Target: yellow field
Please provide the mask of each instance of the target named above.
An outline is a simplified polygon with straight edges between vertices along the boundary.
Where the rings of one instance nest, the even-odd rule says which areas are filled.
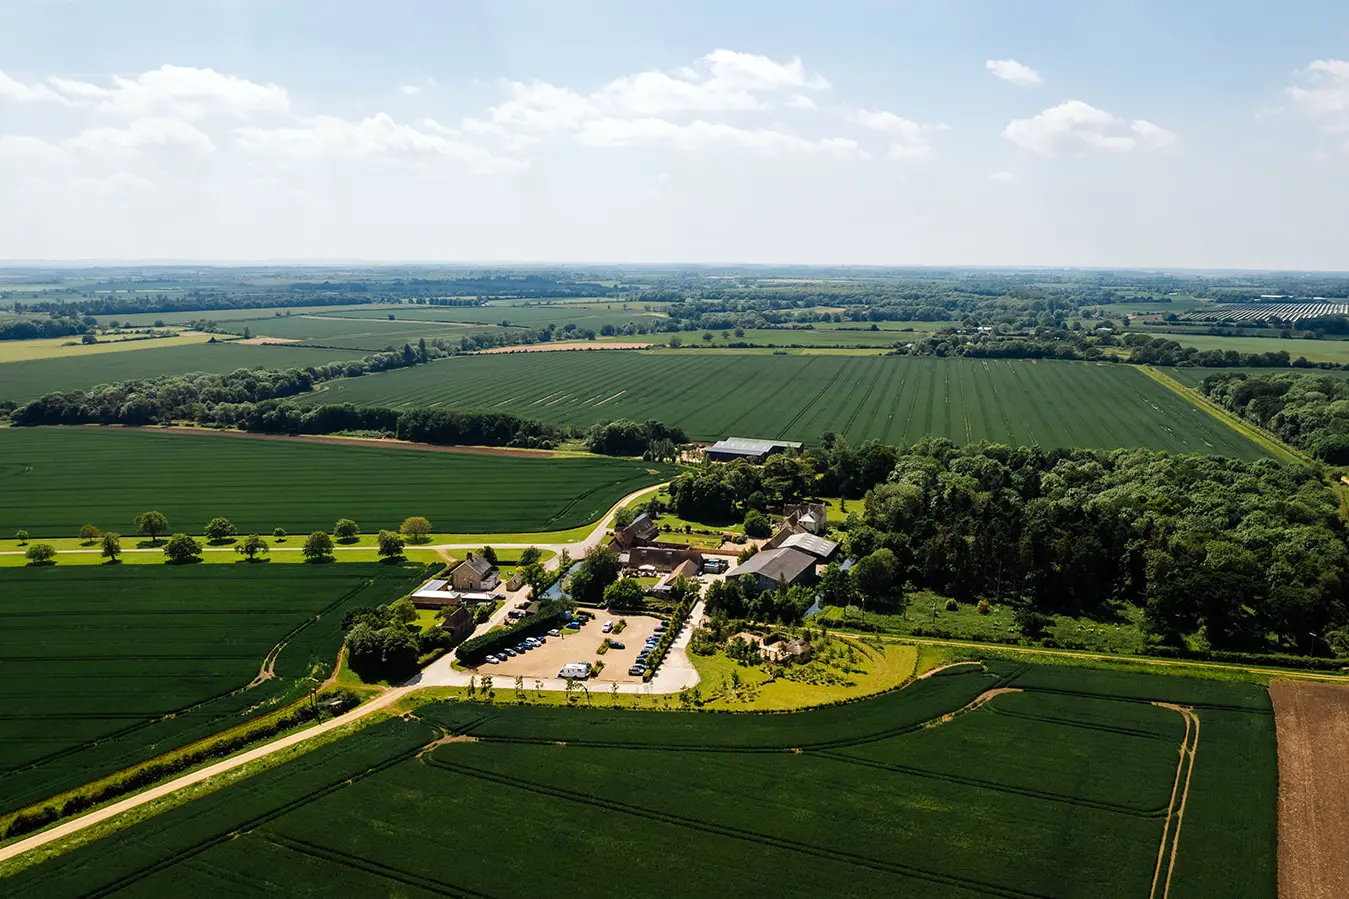
[[[25,361],[48,358],[90,355],[206,343],[211,336],[200,332],[184,331],[175,336],[150,339],[122,339],[117,337],[101,338],[99,343],[88,345],[81,344],[78,337],[67,337],[26,340],[0,341],[0,363]]]

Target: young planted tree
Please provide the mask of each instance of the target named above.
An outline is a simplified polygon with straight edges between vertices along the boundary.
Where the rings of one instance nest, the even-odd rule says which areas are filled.
[[[333,553],[333,540],[326,532],[316,531],[307,537],[302,549],[302,553],[307,560],[314,562],[327,560],[331,558]]]
[[[204,532],[207,539],[213,543],[225,542],[235,537],[237,533],[235,526],[227,519],[222,517],[215,517],[206,524]]]
[[[25,554],[29,564],[36,566],[48,564],[53,561],[57,553],[56,549],[52,545],[43,543],[35,543],[29,546]]]
[[[397,533],[386,530],[380,530],[377,536],[378,554],[381,559],[388,561],[393,561],[403,557],[404,541]]]
[[[258,556],[269,553],[269,547],[267,543],[257,535],[249,535],[240,544],[235,547],[235,551],[245,556],[248,562],[256,561]]]
[[[273,535],[274,539],[278,542],[284,542],[287,536],[285,529],[280,527],[274,528]]]
[[[341,519],[336,522],[334,529],[334,536],[339,540],[343,542],[350,542],[354,541],[359,537],[360,531],[356,522],[350,519]]]
[[[188,535],[180,533],[171,536],[164,546],[163,550],[169,563],[179,565],[201,560],[202,549],[200,544],[194,539]]]
[[[110,532],[102,534],[102,540],[101,555],[113,563],[118,562],[118,558],[122,552],[119,534]]]
[[[426,540],[432,529],[431,523],[427,518],[420,516],[412,516],[405,519],[400,528],[401,533],[414,543],[421,543]]]
[[[81,528],[80,536],[85,545],[90,545],[99,538],[100,532],[98,527],[91,524],[87,524]]]
[[[134,522],[138,532],[149,536],[152,544],[157,543],[158,535],[168,531],[167,519],[160,511],[147,511],[136,516]]]

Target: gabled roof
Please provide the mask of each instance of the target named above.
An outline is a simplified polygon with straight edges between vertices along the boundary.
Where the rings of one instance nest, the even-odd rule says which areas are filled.
[[[640,536],[653,534],[659,532],[659,528],[647,513],[643,512],[636,516],[634,519],[627,527],[620,529],[624,534]]]
[[[718,442],[708,448],[708,452],[742,455],[764,455],[777,450],[800,449],[803,444],[796,442],[730,437]]]
[[[781,547],[776,549],[760,551],[731,572],[728,576],[738,576],[744,574],[757,574],[774,581],[783,580],[791,583],[817,564],[814,556],[796,549]]]
[[[806,533],[796,533],[789,537],[781,543],[779,547],[796,549],[810,554],[822,560],[832,555],[838,549],[838,544],[825,538]]]
[[[481,576],[485,576],[491,572],[494,567],[490,561],[483,556],[469,553],[461,564]]]

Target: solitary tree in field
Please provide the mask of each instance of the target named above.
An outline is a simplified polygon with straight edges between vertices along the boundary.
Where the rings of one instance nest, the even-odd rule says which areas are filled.
[[[431,532],[432,528],[431,524],[427,518],[420,516],[413,516],[405,519],[400,528],[401,533],[408,537],[413,543],[422,543]]]
[[[215,542],[222,542],[234,537],[238,533],[235,527],[227,518],[217,517],[209,521],[205,527],[204,533],[208,540]]]
[[[326,532],[316,531],[307,538],[302,548],[302,553],[308,561],[318,561],[330,558],[333,552],[333,540]]]
[[[91,524],[87,524],[81,528],[80,536],[83,542],[87,545],[93,543],[100,535],[99,528]]]
[[[380,530],[377,536],[378,554],[381,559],[391,561],[403,557],[404,541],[397,533],[386,530]]]
[[[284,542],[287,535],[285,529],[280,527],[274,528],[273,535],[274,539],[278,542]]]
[[[25,545],[29,538],[29,531],[21,529],[16,532],[15,537],[19,544],[20,545]]]
[[[27,550],[25,555],[30,565],[42,565],[46,564],[54,559],[57,553],[54,547],[49,544],[41,543],[33,543]]]
[[[102,534],[102,548],[101,553],[102,557],[109,559],[110,562],[116,563],[122,551],[119,534],[110,532]]]
[[[236,552],[244,555],[249,562],[256,561],[256,557],[261,554],[266,554],[270,551],[267,543],[257,535],[249,535],[239,545],[235,547]]]
[[[167,520],[163,513],[156,511],[148,511],[136,516],[135,524],[139,532],[149,536],[152,544],[156,543],[158,535],[168,530]]]
[[[341,519],[336,522],[334,529],[334,536],[343,541],[353,541],[359,536],[360,532],[359,528],[356,522],[350,519]]]
[[[201,546],[197,541],[188,535],[179,533],[172,535],[165,544],[163,549],[168,561],[173,564],[183,564],[201,560]]]

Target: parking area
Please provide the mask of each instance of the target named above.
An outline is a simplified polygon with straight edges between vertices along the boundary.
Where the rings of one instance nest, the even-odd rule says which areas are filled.
[[[607,684],[613,682],[628,684],[642,684],[642,676],[627,674],[646,640],[661,623],[660,619],[639,615],[618,615],[599,611],[578,630],[562,630],[562,636],[548,636],[543,645],[507,658],[497,664],[485,663],[477,668],[478,673],[506,679],[522,676],[528,684],[531,680],[556,678],[560,669],[568,663],[589,662],[593,666],[602,661],[605,668],[589,682]],[[620,620],[627,621],[619,633],[604,633],[605,621],[617,625]],[[622,647],[612,646],[602,655],[597,650],[606,638]]]

